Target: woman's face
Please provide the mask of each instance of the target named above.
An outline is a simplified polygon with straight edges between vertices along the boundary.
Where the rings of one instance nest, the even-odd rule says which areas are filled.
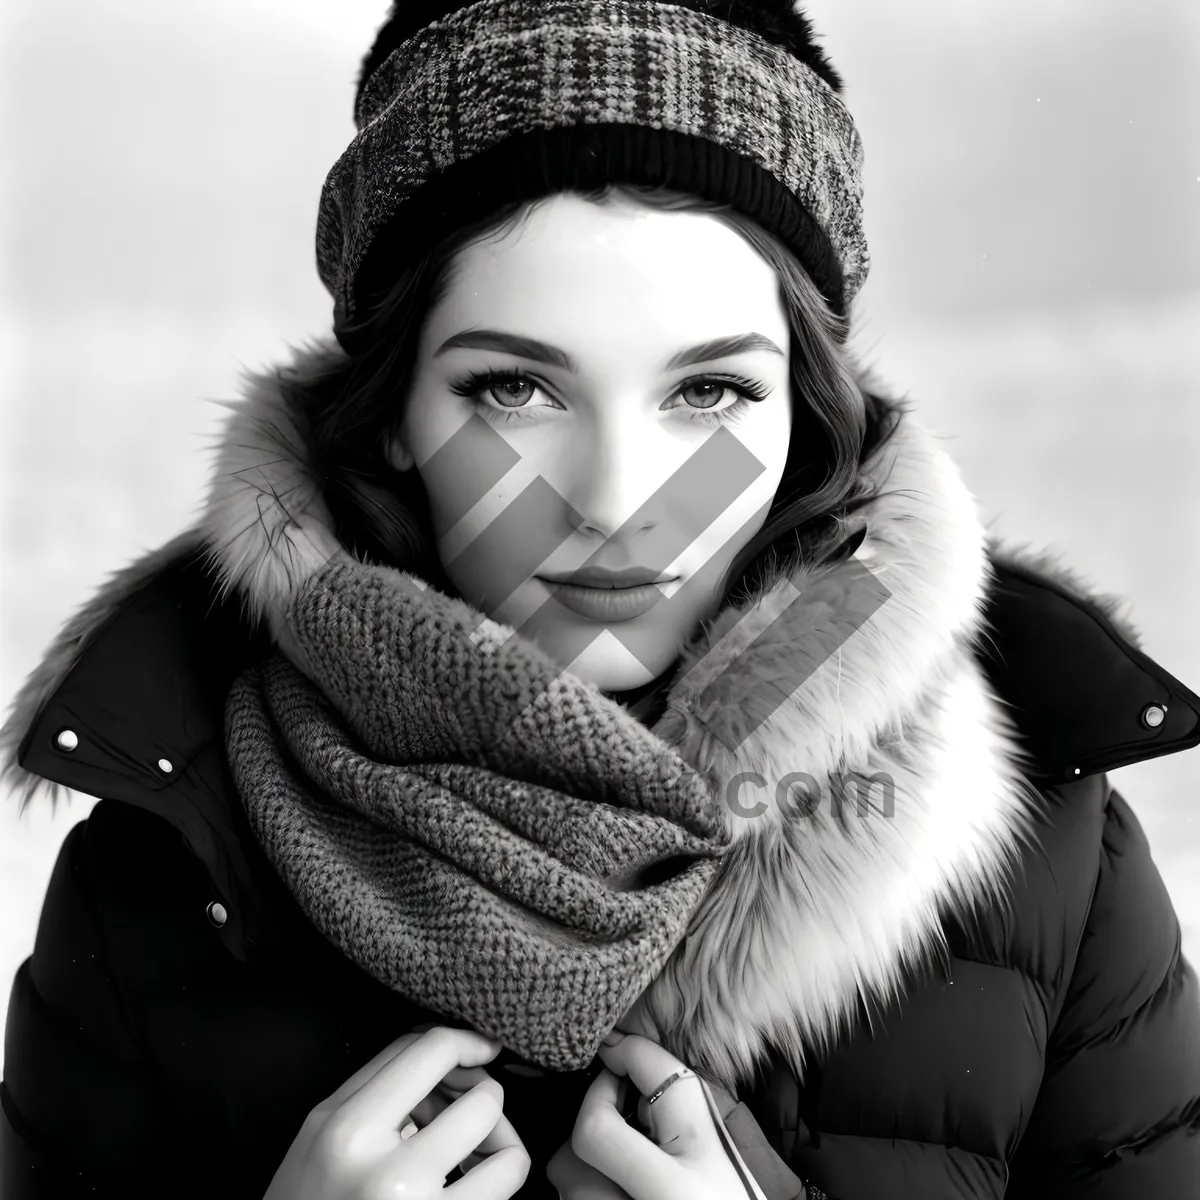
[[[425,318],[402,424],[387,456],[397,469],[417,468],[429,496],[441,563],[464,600],[534,640],[556,662],[607,691],[630,689],[655,678],[672,664],[684,639],[718,607],[721,574],[764,521],[785,467],[791,424],[788,323],[774,270],[732,230],[707,213],[653,211],[624,201],[603,205],[560,193],[535,208],[523,226],[464,249],[454,262],[446,292]],[[574,585],[561,581],[586,566],[598,573]],[[608,576],[637,567],[647,582]]]

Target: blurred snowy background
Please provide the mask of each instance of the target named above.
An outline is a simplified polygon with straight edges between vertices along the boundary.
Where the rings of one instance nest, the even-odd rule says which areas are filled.
[[[867,225],[874,267],[858,306],[858,345],[892,381],[909,390],[962,466],[994,530],[1057,550],[1096,585],[1128,595],[1149,655],[1200,691],[1200,555],[1193,554],[1200,504],[1200,7],[1189,0],[1147,0],[1136,8],[1110,0],[813,0],[807,7],[841,73],[866,145]],[[330,305],[313,268],[313,225],[322,178],[351,135],[353,80],[387,0],[109,0],[104,4],[10,0],[0,11],[5,261],[0,284],[0,554],[0,702],[7,703],[60,624],[111,571],[178,532],[194,516],[209,465],[199,449],[220,413],[208,400],[235,396],[241,369],[261,367],[329,323]],[[1185,927],[1185,945],[1200,956],[1200,751],[1114,773],[1143,822]],[[78,794],[56,812],[38,803],[19,822],[14,797],[0,795],[0,997],[32,945],[43,894],[59,843],[95,802]]]

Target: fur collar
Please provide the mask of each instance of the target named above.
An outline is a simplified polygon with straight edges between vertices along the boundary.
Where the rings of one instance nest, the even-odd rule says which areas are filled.
[[[975,660],[989,570],[985,532],[956,466],[907,411],[888,445],[865,469],[881,496],[852,519],[847,534],[865,526],[865,536],[852,558],[795,575],[747,606],[720,613],[689,646],[658,731],[726,797],[767,807],[755,818],[728,812],[736,842],[687,939],[624,1023],[653,1032],[682,1057],[732,1087],[747,1080],[771,1046],[785,1053],[799,1073],[809,1052],[826,1048],[865,1002],[884,1001],[901,987],[904,972],[945,951],[941,914],[1000,903],[1034,811],[1034,794],[1022,781],[1015,733]],[[269,376],[258,380],[228,425],[203,524],[222,580],[275,629],[294,586],[339,549],[316,475],[306,463],[304,432]],[[786,817],[776,802],[778,783],[794,771],[811,776],[819,802],[811,815]],[[851,612],[867,613],[880,583],[891,595],[826,661],[814,647]],[[878,774],[894,782],[894,811],[884,816],[878,787],[868,816],[857,816],[855,781]],[[781,705],[753,729],[754,696],[771,696]],[[847,790],[847,813],[834,813],[832,795]],[[752,787],[737,787],[742,773],[752,773]]]
[[[977,663],[973,648],[986,633],[982,611],[991,570],[986,535],[958,469],[909,411],[903,411],[896,434],[863,472],[880,495],[847,522],[846,533],[866,532],[852,557],[797,573],[741,608],[720,613],[690,644],[657,732],[709,778],[719,795],[764,807],[755,817],[728,812],[735,843],[685,941],[622,1024],[651,1033],[686,1060],[731,1087],[748,1081],[771,1049],[784,1054],[799,1076],[808,1057],[829,1047],[858,1016],[900,992],[907,974],[946,954],[942,916],[952,911],[965,917],[1003,901],[1023,842],[1030,841],[1040,799],[1024,779],[1015,730]],[[14,754],[21,735],[97,628],[154,570],[186,544],[206,543],[222,588],[274,629],[296,584],[339,549],[303,426],[285,403],[279,370],[251,376],[243,403],[232,405],[200,526],[122,573],[68,626],[21,693],[2,735],[8,783],[19,773]],[[296,353],[292,377],[327,372],[343,352],[329,339]],[[816,647],[852,612],[867,613],[880,583],[890,595],[827,659]],[[817,805],[809,815],[786,814],[776,801],[796,772],[807,774]],[[890,813],[879,811],[884,790],[875,787],[866,816],[857,814],[857,783],[883,775],[894,789]]]
[[[753,790],[742,789],[740,807],[730,815],[737,841],[685,942],[641,1000],[635,1015],[671,1037],[684,1060],[704,1064],[725,1080],[744,1081],[771,1046],[784,1053],[799,1076],[809,1053],[827,1050],[860,1014],[885,1003],[902,989],[905,975],[946,954],[941,917],[950,910],[966,918],[1003,900],[1023,842],[1031,842],[1040,797],[1025,781],[1014,728],[981,671],[974,650],[983,629],[983,603],[991,568],[975,505],[954,464],[908,411],[891,441],[865,469],[879,496],[852,520],[866,535],[852,559],[799,573],[744,612],[722,612],[684,656],[688,670],[670,700],[668,727],[684,756],[725,790],[749,772]],[[786,700],[756,729],[754,695],[771,695],[773,683]],[[799,771],[812,808],[786,812],[789,778]],[[872,612],[872,593],[881,583],[891,595]],[[755,803],[765,807],[755,816],[739,815]]]

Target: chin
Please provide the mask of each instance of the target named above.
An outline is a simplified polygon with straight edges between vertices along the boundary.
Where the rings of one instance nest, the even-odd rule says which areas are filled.
[[[567,667],[570,672],[606,692],[627,691],[649,683],[669,667],[672,660],[664,655],[661,663],[655,659],[644,663],[630,653],[612,634],[605,630],[590,643]],[[561,657],[550,647],[549,652],[561,662]]]

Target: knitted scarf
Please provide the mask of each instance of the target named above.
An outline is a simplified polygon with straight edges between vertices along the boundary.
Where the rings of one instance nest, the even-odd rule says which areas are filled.
[[[406,573],[339,559],[313,575],[297,590],[286,617],[303,672],[279,651],[237,679],[225,707],[228,758],[251,827],[280,876],[314,925],[365,971],[413,1001],[469,1024],[546,1069],[575,1070],[591,1062],[602,1039],[659,973],[702,900],[728,842],[727,826],[705,781],[661,739],[594,687],[561,670],[532,643]]]

